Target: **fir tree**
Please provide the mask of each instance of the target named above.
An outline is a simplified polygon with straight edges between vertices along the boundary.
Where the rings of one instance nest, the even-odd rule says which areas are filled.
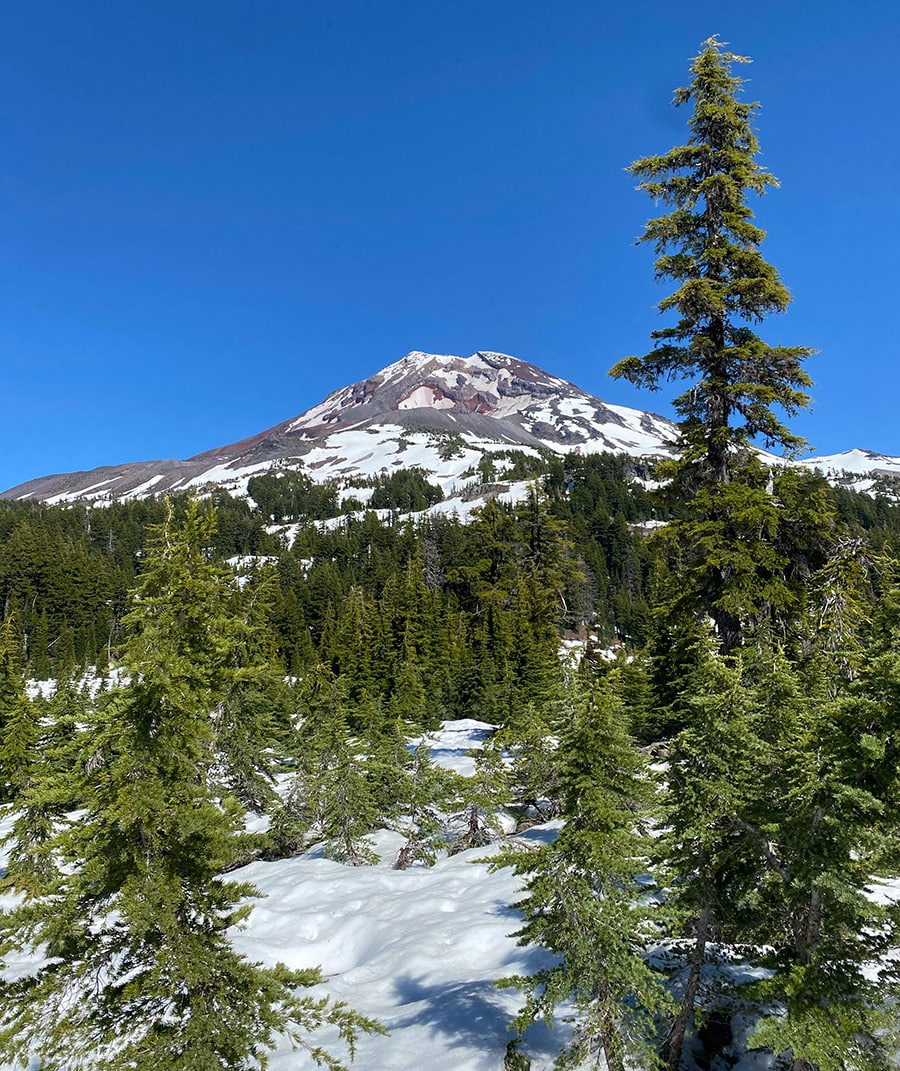
[[[642,758],[624,730],[621,706],[610,694],[579,694],[560,745],[566,823],[555,841],[536,850],[506,849],[494,865],[511,864],[526,880],[524,897],[516,904],[526,920],[518,935],[520,943],[541,945],[560,956],[560,962],[533,975],[505,979],[501,984],[523,988],[528,998],[514,1025],[520,1033],[539,1017],[551,1024],[558,1004],[572,999],[582,1014],[573,1042],[555,1064],[561,1068],[576,1068],[603,1057],[610,1071],[621,1071],[639,1059],[643,1068],[655,1066],[654,1014],[662,1007],[662,992],[644,958],[652,932],[648,908],[642,903],[636,879],[646,868],[646,849],[636,825],[647,813],[649,787]]]
[[[282,809],[276,816],[272,836],[279,854],[292,854],[306,849],[318,841],[324,841],[327,856],[354,866],[373,864],[378,860],[368,836],[381,818],[376,783],[371,776],[371,756],[363,739],[353,734],[348,726],[346,689],[341,678],[335,678],[326,667],[319,667],[304,684],[306,709],[299,737],[298,769],[290,784]]]
[[[895,718],[891,710],[860,696],[829,697],[829,674],[818,659],[798,670],[767,634],[762,634],[729,667],[711,648],[685,683],[686,727],[673,744],[669,773],[669,830],[663,844],[674,880],[666,901],[675,932],[686,935],[687,968],[683,979],[682,1004],[669,1037],[669,1068],[678,1071],[690,1021],[711,1010],[726,1014],[739,1005],[755,1007],[763,1021],[752,1042],[791,1055],[792,1067],[834,1071],[885,1067],[892,1012],[888,1002],[898,980],[888,952],[897,946],[896,920],[869,892],[884,844],[895,841],[896,757],[890,750]],[[746,957],[766,971],[766,981],[737,989],[721,969],[709,975],[703,968]]]
[[[284,671],[276,653],[276,641],[269,624],[273,593],[272,576],[253,576],[242,591],[235,590],[228,594],[227,610],[233,635],[222,669],[223,695],[213,714],[217,760],[215,769],[226,791],[234,795],[244,807],[259,813],[270,812],[278,805],[274,785],[275,771],[291,746],[290,693],[284,679]]]
[[[675,281],[679,289],[659,303],[660,310],[677,312],[678,323],[654,332],[655,348],[644,358],[630,357],[616,365],[611,374],[657,390],[661,380],[689,378],[692,386],[674,402],[681,417],[681,457],[700,463],[710,482],[729,483],[736,457],[760,435],[767,445],[796,449],[803,442],[780,421],[774,406],[792,414],[809,403],[803,389],[812,384],[801,363],[813,352],[807,347],[769,346],[749,326],[787,308],[791,295],[759,251],[765,233],[752,222],[753,214],[747,202],[748,194],[762,194],[778,181],[755,161],[760,147],[751,124],[759,105],[738,99],[743,80],[732,74],[732,66],[750,61],[726,50],[716,37],[706,40],[691,67],[692,83],[675,91],[675,106],[693,104],[688,142],[663,154],[639,159],[628,169],[641,180],[639,188],[672,211],[649,222],[640,241],[652,243],[657,253],[656,276]]]
[[[27,697],[22,669],[21,641],[14,617],[10,617],[0,625],[0,803],[14,801],[28,783],[30,765],[33,759],[33,750],[38,735],[37,718],[34,707]]]
[[[696,644],[692,650],[693,668],[681,676],[682,692],[678,701],[686,726],[672,743],[665,798],[666,837],[658,848],[671,877],[666,902],[669,929],[675,936],[674,950],[685,956],[685,969],[680,980],[681,1000],[664,1045],[668,1071],[680,1071],[686,1036],[695,1019],[718,995],[703,988],[711,948],[745,935],[736,918],[761,877],[755,842],[746,819],[758,797],[758,769],[764,766],[765,753],[758,736],[753,694],[744,687],[739,670],[724,663],[716,654],[714,638],[707,636],[705,644]]]
[[[883,873],[896,874],[898,776],[896,695],[885,695],[878,681],[884,681],[885,656],[877,656],[852,693],[830,697],[831,658],[815,659],[800,672],[789,665],[780,651],[756,650],[745,674],[746,684],[755,690],[767,756],[760,769],[760,795],[746,827],[754,834],[762,873],[746,938],[772,950],[761,961],[772,975],[757,987],[760,1000],[780,1003],[786,1014],[765,1019],[753,1042],[790,1052],[795,1069],[810,1066],[821,1071],[876,1071],[887,1066],[900,1038],[893,1004],[900,989],[896,957],[900,935],[898,915],[872,896],[872,884]]]
[[[461,780],[461,793],[463,808],[457,815],[463,826],[463,831],[452,844],[451,852],[456,853],[472,848],[486,845],[503,833],[498,811],[509,802],[509,783],[508,774],[502,754],[490,741],[485,747],[471,753],[474,759],[474,770],[472,775]]]
[[[286,1033],[320,1063],[338,1062],[308,1040],[307,1031],[323,1023],[335,1024],[352,1049],[357,1033],[377,1026],[340,1005],[303,996],[298,990],[321,980],[319,971],[264,967],[241,958],[231,947],[225,931],[247,916],[254,887],[221,879],[240,849],[241,811],[234,800],[218,801],[210,777],[215,745],[211,713],[223,694],[218,672],[232,644],[219,573],[205,555],[215,525],[212,515],[191,504],[180,531],[169,520],[155,536],[129,617],[125,661],[132,682],[110,698],[85,735],[83,814],[55,838],[55,850],[63,863],[48,895],[27,902],[3,917],[5,947],[31,952],[43,946],[49,959],[34,972],[4,985],[0,1030],[0,1055],[24,1062],[33,1055],[45,1069],[109,1071],[126,1067],[141,1071],[215,1071],[264,1067],[276,1035]]]
[[[510,793],[515,806],[521,810],[520,826],[547,821],[556,816],[562,807],[562,782],[558,746],[549,719],[544,717],[544,706],[529,702],[520,713],[499,731],[491,743],[509,757],[508,779]]]
[[[38,696],[20,708],[18,717],[9,722],[3,732],[0,747],[4,753],[11,745],[18,754],[15,799],[15,819],[6,840],[9,850],[7,866],[0,886],[21,892],[30,897],[46,894],[51,889],[56,870],[54,855],[54,835],[57,824],[79,804],[78,743],[76,736],[78,726],[86,721],[88,700],[84,690],[73,682],[62,680],[49,701]]]
[[[396,869],[405,869],[417,862],[430,867],[436,861],[438,849],[445,843],[446,816],[460,795],[461,789],[460,778],[452,772],[437,766],[432,756],[428,738],[424,738],[412,751],[405,751],[401,769],[385,770],[386,775],[395,782],[395,806],[399,814],[392,824],[394,829],[404,834],[406,839],[399,851],[394,865]]]
[[[812,383],[801,364],[812,352],[808,347],[769,346],[752,328],[768,315],[786,310],[791,295],[759,250],[765,233],[753,223],[747,196],[763,193],[777,181],[755,161],[759,146],[751,125],[758,104],[739,100],[742,79],[732,74],[732,66],[748,60],[725,50],[717,38],[709,38],[692,64],[690,84],[675,91],[675,105],[693,104],[688,142],[663,154],[639,159],[629,169],[641,180],[639,188],[672,210],[649,222],[640,240],[654,244],[657,278],[675,281],[678,289],[659,303],[660,311],[677,313],[676,325],[654,331],[655,348],[646,356],[625,358],[611,373],[655,390],[663,380],[686,379],[691,385],[673,403],[681,418],[675,483],[691,501],[682,519],[669,533],[673,545],[683,549],[681,602],[692,602],[714,619],[723,650],[739,647],[748,618],[757,620],[772,605],[784,608],[785,564],[777,534],[783,520],[768,488],[768,475],[751,450],[756,440],[794,452],[804,443],[782,421],[779,410],[791,415],[809,403],[804,390]]]

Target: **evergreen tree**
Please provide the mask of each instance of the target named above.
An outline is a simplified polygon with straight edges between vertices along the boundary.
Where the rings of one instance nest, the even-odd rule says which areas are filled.
[[[535,850],[506,849],[494,865],[511,865],[526,878],[524,897],[516,904],[526,920],[518,935],[520,943],[541,945],[560,956],[560,962],[531,976],[505,979],[502,984],[524,989],[528,1000],[513,1025],[521,1032],[539,1017],[551,1024],[557,1005],[572,999],[582,1014],[572,1043],[555,1064],[559,1068],[578,1068],[603,1057],[610,1071],[622,1071],[629,1066],[655,1067],[655,1014],[662,1006],[662,992],[645,959],[652,926],[648,907],[641,900],[637,878],[646,868],[646,849],[637,827],[647,811],[649,789],[642,758],[627,735],[620,704],[608,693],[577,692],[570,723],[560,742],[565,824],[556,840]]]
[[[274,587],[271,575],[257,575],[241,590],[234,588],[227,596],[229,627],[233,633],[227,657],[222,666],[223,696],[213,713],[217,761],[215,770],[226,791],[234,795],[245,808],[261,813],[273,811],[278,801],[273,787],[276,768],[290,749],[292,732],[290,713],[290,691],[284,680],[284,669],[276,653],[276,641],[269,624]]]
[[[398,814],[393,823],[394,828],[405,835],[406,840],[400,849],[394,865],[396,869],[405,869],[417,862],[430,866],[436,861],[437,851],[445,842],[446,813],[451,809],[461,793],[461,779],[452,772],[439,767],[432,757],[428,739],[424,738],[411,752],[405,750],[401,770],[386,770],[387,775],[397,782],[395,805]]]
[[[782,521],[768,488],[768,475],[751,450],[756,439],[793,452],[803,444],[780,419],[779,410],[791,415],[809,403],[804,389],[812,383],[801,364],[813,351],[805,347],[770,346],[752,328],[771,313],[783,312],[791,301],[789,292],[759,250],[765,233],[754,224],[747,196],[763,193],[777,181],[756,162],[759,145],[750,123],[759,104],[739,100],[742,80],[731,73],[734,65],[748,60],[724,50],[721,41],[709,38],[692,64],[690,85],[676,90],[675,105],[693,104],[688,142],[663,154],[639,159],[629,169],[641,180],[639,188],[672,210],[649,222],[640,240],[654,244],[656,277],[675,281],[678,289],[659,303],[660,311],[677,313],[677,323],[653,332],[655,347],[646,357],[628,357],[612,368],[613,375],[656,390],[663,380],[687,379],[691,385],[673,403],[681,417],[675,480],[686,498],[693,499],[681,523],[672,528],[671,539],[686,550],[683,567],[693,575],[681,591],[714,619],[723,650],[739,647],[747,619],[780,599],[784,573],[776,532]]]
[[[495,735],[491,743],[509,758],[508,780],[510,793],[514,804],[521,810],[520,825],[547,821],[556,816],[562,807],[562,784],[558,743],[553,734],[553,730],[541,704],[530,703]]]
[[[715,639],[707,635],[705,644],[697,643],[690,652],[694,665],[681,675],[680,715],[687,723],[672,744],[665,797],[666,836],[658,848],[669,875],[666,903],[668,927],[675,938],[673,951],[683,954],[686,966],[680,979],[681,1001],[664,1046],[669,1071],[681,1069],[686,1037],[697,1016],[719,997],[708,985],[712,949],[724,948],[728,941],[747,937],[736,919],[761,878],[754,839],[746,821],[758,796],[759,768],[764,768],[766,755],[758,736],[753,694],[745,688],[738,669],[727,665],[715,652]]]
[[[669,1068],[679,1071],[690,1023],[710,1012],[728,1015],[739,1004],[756,1007],[763,1021],[752,1042],[791,1055],[792,1067],[822,1071],[873,1070],[886,1066],[892,1016],[889,1000],[898,980],[889,952],[897,946],[896,919],[871,897],[870,885],[879,872],[879,851],[895,841],[896,755],[892,751],[896,717],[892,710],[861,695],[831,699],[828,664],[817,659],[798,669],[764,633],[729,666],[710,648],[684,683],[687,725],[674,742],[669,766],[668,831],[662,844],[673,876],[666,902],[674,932],[685,937],[686,960],[681,1007],[669,1036]],[[748,958],[765,972],[766,981],[738,988],[728,978],[727,961]]]
[[[56,868],[53,854],[55,825],[79,804],[78,778],[77,727],[86,720],[87,696],[73,681],[59,681],[55,693],[49,701],[38,696],[18,708],[17,715],[8,722],[0,736],[0,764],[15,755],[14,822],[5,842],[9,847],[9,858],[0,887],[17,890],[31,897],[45,894],[51,889]]]
[[[611,374],[657,390],[661,380],[689,378],[692,386],[674,402],[681,417],[681,457],[699,463],[710,482],[729,483],[736,457],[759,435],[768,444],[794,449],[803,444],[778,418],[775,405],[790,414],[809,404],[803,389],[812,383],[801,366],[811,349],[768,345],[748,326],[787,308],[791,295],[759,251],[765,233],[752,222],[753,213],[746,201],[749,194],[762,194],[778,181],[755,161],[760,146],[750,124],[759,105],[738,99],[743,80],[732,74],[732,65],[749,61],[724,49],[715,36],[704,42],[691,67],[692,83],[675,91],[675,105],[693,104],[688,142],[663,154],[642,158],[629,167],[648,196],[671,207],[671,211],[649,222],[640,240],[652,243],[658,255],[655,265],[657,278],[675,280],[679,289],[659,303],[660,310],[677,312],[678,323],[654,332],[655,348],[644,358],[630,357],[616,365]]]
[[[371,756],[363,739],[352,733],[348,724],[346,688],[342,679],[334,677],[326,667],[319,667],[304,683],[302,698],[305,706],[304,720],[299,733],[298,769],[291,782],[281,811],[276,815],[272,835],[278,854],[293,854],[306,849],[318,841],[325,841],[325,855],[354,866],[369,865],[378,861],[368,836],[380,819],[377,781],[371,775]]]
[[[463,831],[451,845],[451,852],[456,853],[472,848],[486,845],[503,833],[498,811],[509,802],[509,783],[508,774],[501,752],[490,741],[486,746],[471,753],[474,759],[474,770],[471,776],[463,778],[460,783],[463,808],[458,817],[462,820]]]
[[[377,1026],[342,1006],[300,995],[299,989],[322,980],[319,971],[264,967],[241,958],[232,948],[225,931],[247,916],[254,887],[221,879],[240,851],[241,811],[234,800],[218,801],[210,777],[215,745],[211,710],[222,697],[220,670],[232,644],[220,574],[205,555],[215,524],[211,513],[191,504],[180,531],[169,518],[154,539],[127,623],[125,662],[132,682],[112,696],[84,735],[83,814],[56,836],[54,848],[62,863],[48,895],[31,900],[3,916],[4,947],[27,952],[43,948],[49,958],[35,972],[5,983],[0,1021],[0,1056],[25,1063],[33,1055],[44,1069],[111,1071],[125,1067],[141,1071],[242,1071],[265,1066],[275,1036],[285,1032],[320,1063],[338,1062],[308,1040],[307,1030],[326,1022],[336,1025],[352,1050],[357,1033]]]
[[[755,689],[767,760],[760,768],[760,795],[746,826],[753,834],[762,871],[746,937],[756,945],[770,949],[761,962],[772,974],[757,987],[757,997],[770,1007],[777,1000],[786,1014],[767,1018],[752,1040],[791,1054],[793,1068],[811,1067],[823,1071],[878,1071],[888,1065],[900,1039],[894,1003],[900,989],[896,958],[900,936],[898,915],[871,895],[877,877],[896,873],[898,786],[898,726],[896,689],[883,690],[883,683],[896,674],[897,653],[876,657],[852,693],[830,697],[831,657],[813,659],[801,672],[791,667],[781,653],[761,649],[747,662],[746,685]]]
[[[26,694],[22,670],[21,641],[15,619],[10,617],[0,625],[0,803],[13,802],[26,785],[29,777],[29,767],[38,730],[35,711]]]

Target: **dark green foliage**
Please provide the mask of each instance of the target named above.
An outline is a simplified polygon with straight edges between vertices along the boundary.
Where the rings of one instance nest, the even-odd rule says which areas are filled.
[[[519,816],[520,826],[546,821],[558,815],[562,805],[562,770],[558,748],[545,704],[529,703],[500,730],[491,743],[506,756],[509,764],[507,778],[511,800]]]
[[[498,812],[509,803],[509,783],[508,774],[500,751],[490,744],[472,753],[475,768],[473,774],[459,782],[461,800],[464,808],[455,817],[463,828],[451,845],[451,853],[457,853],[471,848],[484,846],[501,835],[503,831]]]
[[[566,588],[567,626],[578,631],[590,624],[605,642],[622,637],[637,645],[645,639],[653,559],[641,529],[641,523],[657,519],[657,514],[668,512],[665,504],[655,505],[637,479],[648,477],[648,467],[624,456],[603,455],[569,456],[553,465],[544,482],[553,515],[565,523],[568,536],[581,558],[579,573],[569,577]]]
[[[559,744],[565,824],[555,841],[535,849],[504,849],[495,865],[512,865],[525,879],[525,897],[515,905],[523,912],[524,924],[518,934],[520,943],[540,945],[559,955],[559,962],[528,977],[513,977],[501,983],[524,989],[528,1000],[514,1024],[521,1033],[538,1017],[552,1023],[557,1005],[571,999],[581,1014],[574,1041],[557,1062],[557,1067],[580,1067],[602,1054],[610,1071],[620,1071],[637,1059],[646,1068],[655,1067],[654,1014],[663,1006],[662,992],[644,959],[652,933],[652,913],[641,900],[636,879],[646,868],[647,847],[639,833],[639,823],[648,816],[649,786],[641,757],[628,738],[620,705],[608,692],[575,691],[569,724]]]
[[[229,594],[226,608],[234,634],[223,671],[223,697],[213,713],[217,759],[216,774],[221,777],[223,788],[237,798],[245,808],[261,813],[273,810],[278,799],[273,789],[275,771],[284,755],[290,752],[292,741],[292,695],[284,679],[284,668],[277,654],[277,639],[269,623],[275,590],[274,576],[270,572],[252,578],[240,591],[235,588]]]
[[[0,624],[0,804],[15,800],[29,779],[29,767],[38,733],[37,716],[25,693],[19,635],[14,620]]]
[[[804,347],[768,346],[750,327],[771,314],[785,311],[791,295],[758,250],[766,233],[753,224],[747,195],[763,193],[778,182],[755,161],[759,146],[750,122],[759,105],[737,99],[743,81],[731,73],[733,64],[748,60],[725,50],[717,38],[709,38],[692,64],[690,85],[675,91],[675,105],[693,104],[688,142],[663,154],[637,160],[629,169],[649,196],[672,210],[648,223],[641,240],[652,243],[658,256],[655,265],[657,278],[673,280],[679,288],[659,304],[660,310],[677,312],[677,325],[654,331],[655,349],[643,358],[631,357],[619,363],[611,373],[656,390],[662,380],[689,378],[692,386],[674,401],[681,418],[681,452],[683,460],[698,464],[707,479],[727,484],[737,452],[760,436],[766,444],[794,449],[803,443],[779,420],[774,407],[790,414],[809,403],[803,390],[812,383],[800,365],[813,351]]]
[[[686,970],[683,1005],[671,1035],[670,1068],[677,1068],[683,1038],[693,1014],[753,1001],[765,1012],[782,1005],[784,1016],[765,1019],[755,1041],[812,1061],[822,1071],[884,1067],[890,995],[897,982],[893,968],[885,966],[888,951],[897,946],[896,920],[872,899],[868,887],[880,869],[884,845],[895,841],[894,808],[896,797],[896,757],[883,742],[896,736],[892,709],[870,701],[860,686],[853,696],[830,697],[828,662],[816,657],[806,667],[793,666],[765,632],[729,666],[715,653],[713,641],[694,649],[694,670],[682,676],[684,729],[675,740],[669,760],[668,835],[660,844],[675,880],[666,900],[673,929],[685,937]],[[736,993],[719,977],[719,992],[711,987],[703,965],[748,956],[771,973],[767,980]],[[884,964],[875,980],[871,973],[876,963]]]
[[[14,802],[15,820],[7,840],[9,855],[6,871],[0,886],[19,891],[31,897],[45,894],[51,889],[56,872],[54,857],[54,835],[58,823],[80,803],[80,772],[78,766],[78,727],[86,722],[90,701],[86,691],[72,682],[63,680],[58,683],[55,693],[49,701],[36,696],[20,713],[18,777]]]
[[[274,522],[295,521],[302,518],[321,519],[337,516],[340,512],[337,489],[333,484],[315,484],[307,474],[296,470],[288,470],[280,473],[276,471],[253,477],[248,482],[248,493],[257,505],[263,517]]]
[[[776,181],[755,160],[759,146],[750,124],[757,106],[737,99],[742,81],[731,73],[734,63],[747,62],[710,37],[692,64],[690,86],[676,90],[675,104],[693,104],[688,142],[662,155],[644,158],[630,165],[643,190],[672,210],[649,222],[641,239],[655,245],[657,278],[676,281],[678,289],[659,304],[660,311],[676,311],[677,324],[653,332],[655,349],[643,358],[630,357],[616,365],[611,373],[655,390],[666,379],[687,379],[691,385],[674,403],[681,417],[677,459],[668,470],[686,507],[667,535],[681,561],[677,562],[679,601],[714,618],[723,650],[739,647],[745,630],[773,615],[788,617],[796,610],[790,553],[781,554],[783,533],[799,518],[791,514],[786,525],[768,485],[769,473],[751,452],[755,440],[794,451],[804,444],[782,421],[779,413],[792,414],[809,403],[803,390],[812,383],[801,364],[812,352],[809,348],[768,346],[751,326],[787,308],[791,295],[758,250],[765,234],[753,224],[747,196],[762,193]],[[830,519],[824,517],[818,531],[826,534]]]
[[[80,800],[83,813],[52,838],[52,855],[60,862],[46,895],[29,900],[3,917],[4,949],[34,950],[45,944],[50,960],[34,973],[4,985],[0,1051],[7,1059],[38,1055],[44,1068],[140,1069],[213,1071],[267,1066],[267,1053],[278,1033],[299,1033],[306,1048],[305,1029],[328,1021],[351,1043],[357,1031],[377,1028],[344,1007],[302,996],[299,990],[320,980],[319,972],[269,968],[243,960],[232,948],[225,931],[249,913],[253,886],[221,879],[241,851],[241,811],[232,797],[219,800],[211,778],[215,744],[212,712],[226,690],[223,673],[236,642],[227,611],[227,585],[220,570],[204,554],[214,527],[211,514],[191,505],[180,530],[170,520],[156,533],[127,624],[125,659],[131,682],[94,710],[82,741]],[[315,1051],[317,1062],[336,1064],[331,1056]]]
[[[894,703],[874,698],[865,654],[866,608],[878,591],[877,554],[894,519],[885,502],[865,504],[808,473],[764,466],[752,451],[757,440],[792,451],[803,444],[781,420],[807,404],[806,347],[769,347],[752,329],[769,314],[785,311],[790,295],[759,251],[764,234],[753,223],[746,197],[775,183],[754,159],[759,148],[750,124],[757,105],[740,102],[732,64],[743,61],[711,37],[693,62],[691,85],[676,91],[675,103],[693,105],[688,143],[631,165],[644,190],[670,210],[649,222],[641,240],[655,245],[657,276],[678,286],[658,307],[678,314],[676,324],[654,332],[654,351],[619,362],[612,373],[656,390],[664,379],[687,379],[689,388],[674,401],[681,418],[677,459],[657,469],[670,483],[665,495],[666,526],[655,543],[658,611],[652,616],[643,683],[635,690],[642,734],[674,736],[668,756],[667,829],[658,846],[672,877],[666,900],[668,923],[683,963],[680,1007],[666,1038],[668,1071],[681,1071],[688,1035],[707,1013],[725,1016],[754,1000],[764,1019],[753,1043],[768,1045],[797,1071],[883,1070],[894,1040],[887,1028],[897,979],[890,960],[896,949],[895,914],[874,903],[869,886],[896,844],[896,772]],[[763,982],[736,990],[728,962],[747,958],[771,972]]]
[[[325,667],[318,667],[303,683],[299,696],[302,724],[298,732],[297,770],[287,792],[283,806],[275,817],[271,833],[276,855],[296,854],[321,840],[327,856],[354,866],[367,865],[378,861],[368,837],[381,816],[376,781],[370,767],[371,757],[363,740],[351,732],[348,722],[347,694],[342,679],[336,677]]]
[[[379,478],[375,483],[368,507],[375,509],[393,509],[404,513],[421,511],[443,499],[443,493],[438,485],[430,483],[421,469],[412,468],[399,470]]]
[[[429,866],[436,861],[438,849],[446,843],[447,814],[453,810],[465,788],[463,781],[459,776],[438,766],[432,758],[427,738],[410,751],[403,749],[398,766],[384,768],[385,776],[393,780],[393,808],[398,815],[392,826],[407,837],[394,863],[395,869],[405,869],[416,862]]]

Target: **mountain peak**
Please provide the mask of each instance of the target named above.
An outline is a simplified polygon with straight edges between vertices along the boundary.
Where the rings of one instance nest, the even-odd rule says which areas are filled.
[[[480,350],[467,357],[413,351],[362,381],[340,388],[299,416],[245,439],[183,460],[148,461],[38,478],[3,493],[3,497],[61,502],[82,499],[103,501],[220,485],[236,493],[245,493],[249,478],[279,466],[299,464],[316,480],[346,481],[418,465],[447,491],[464,483],[484,455],[510,451],[569,453],[615,452],[638,456],[667,454],[677,429],[662,416],[608,403],[514,355]],[[877,475],[900,475],[900,460],[856,448],[839,455],[806,459],[802,464],[837,475],[851,473],[864,483]]]
[[[316,479],[347,478],[355,472],[434,464],[450,484],[483,453],[514,448],[535,451],[625,452],[636,456],[664,453],[675,432],[670,422],[653,414],[608,404],[535,365],[507,354],[481,350],[467,357],[413,351],[363,381],[340,388],[301,415],[241,441],[176,462],[142,462],[83,473],[45,477],[5,492],[6,497],[28,497],[61,501],[84,497],[106,499],[221,484],[238,489],[251,474],[258,473],[285,459],[298,459]],[[458,475],[451,472],[434,443],[451,435],[458,457],[462,442],[469,454]],[[403,445],[415,436],[425,452],[418,459]]]

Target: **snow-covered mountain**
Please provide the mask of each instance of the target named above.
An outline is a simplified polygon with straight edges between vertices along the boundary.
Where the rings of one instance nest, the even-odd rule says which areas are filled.
[[[824,475],[834,482],[844,484],[858,490],[869,490],[879,477],[900,477],[900,458],[856,448],[833,455],[824,455],[807,459],[801,462],[805,466],[819,470]]]
[[[311,409],[255,436],[182,460],[152,461],[103,467],[83,472],[42,477],[5,491],[2,497],[39,499],[54,502],[88,499],[101,501],[218,484],[235,491],[245,490],[248,478],[298,458],[307,472],[318,481],[346,478],[419,465],[447,490],[486,454],[517,448],[529,452],[623,452],[636,456],[665,453],[675,429],[664,417],[607,403],[525,361],[504,354],[480,352],[467,358],[413,352],[362,382],[339,389]]]
[[[676,431],[672,423],[662,416],[608,403],[529,363],[501,353],[479,352],[467,357],[413,352],[365,380],[339,389],[306,412],[246,439],[182,460],[150,461],[101,467],[89,471],[40,477],[1,493],[0,497],[61,502],[81,499],[103,501],[218,485],[236,493],[245,492],[249,477],[298,462],[313,479],[352,482],[353,478],[419,465],[448,494],[458,490],[484,456],[514,449],[529,452],[621,452],[634,456],[665,455]],[[878,475],[900,475],[900,459],[860,450],[802,461],[832,477],[866,489]]]

